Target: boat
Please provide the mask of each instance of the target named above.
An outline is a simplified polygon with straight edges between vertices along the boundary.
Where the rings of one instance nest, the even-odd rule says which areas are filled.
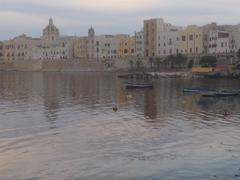
[[[210,92],[217,92],[217,90],[210,89],[204,88],[184,88],[183,91],[185,93],[195,93]]]
[[[220,91],[218,92],[206,93],[200,94],[204,97],[225,97],[238,96],[239,94],[239,92],[230,92],[224,91]]]
[[[153,88],[153,84],[147,83],[132,83],[126,82],[124,83],[126,88],[128,89],[141,88]]]

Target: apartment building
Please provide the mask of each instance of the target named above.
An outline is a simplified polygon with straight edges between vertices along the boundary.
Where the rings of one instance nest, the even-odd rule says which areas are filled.
[[[136,32],[135,35],[135,45],[136,43],[135,47],[136,45],[135,50],[135,55],[138,57],[144,57],[144,32],[142,31],[138,32]]]
[[[144,20],[144,48],[145,50],[144,55],[148,57],[163,56],[169,55],[172,54],[176,54],[179,50],[178,45],[179,47],[180,39],[180,30],[183,28],[176,26],[174,26],[168,23],[165,23],[163,19],[152,19],[148,20]]]
[[[229,53],[230,51],[229,45],[230,39],[230,37],[229,32],[225,31],[216,30],[212,30],[210,31],[209,32],[209,42],[208,53],[210,54]]]
[[[196,55],[201,54],[204,52],[203,39],[203,29],[199,27],[194,25],[189,25],[191,26],[187,26],[185,29],[181,31],[181,38],[180,49],[180,53],[190,55]]]
[[[115,42],[117,46],[117,57],[120,58],[127,57],[131,57],[135,56],[135,37],[132,37],[128,35],[124,35],[125,34],[121,35],[115,35],[114,38]]]

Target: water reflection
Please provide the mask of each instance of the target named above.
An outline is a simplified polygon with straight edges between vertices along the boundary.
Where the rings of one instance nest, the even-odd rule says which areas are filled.
[[[145,90],[126,90],[122,80],[116,78],[114,73],[64,73],[48,72],[44,73],[18,72],[0,72],[0,160],[0,179],[28,179],[32,177],[37,177],[44,179],[75,179],[108,179],[113,176],[117,179],[167,179],[177,179],[180,175],[182,179],[186,179],[207,177],[224,172],[235,172],[234,167],[240,166],[239,159],[240,108],[239,97],[225,98],[204,98],[199,95],[182,94],[183,87],[206,87],[220,89],[239,88],[239,82],[234,80],[174,79],[162,79],[154,81],[154,88]],[[231,111],[231,116],[225,117],[221,114],[225,110]],[[230,179],[234,179],[234,174],[222,173]],[[114,104],[118,105],[118,111],[113,113],[112,108]],[[27,172],[23,170],[22,164],[25,164],[24,168],[29,168]],[[197,173],[200,168],[202,173]]]

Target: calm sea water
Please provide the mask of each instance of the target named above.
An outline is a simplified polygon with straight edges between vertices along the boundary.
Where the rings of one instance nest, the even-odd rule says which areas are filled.
[[[154,90],[134,90],[126,91],[121,80],[117,79],[115,74],[107,73],[41,73],[19,72],[0,72],[0,179],[8,180],[17,179],[90,179],[110,180],[135,179],[145,180],[152,179],[181,179],[240,179],[240,97],[222,98],[203,98],[198,95],[182,94],[182,87],[204,87],[224,89],[231,88],[240,88],[240,80],[166,79],[154,80]],[[113,113],[112,106],[118,104],[118,111]],[[230,115],[224,116],[223,111],[228,111]]]

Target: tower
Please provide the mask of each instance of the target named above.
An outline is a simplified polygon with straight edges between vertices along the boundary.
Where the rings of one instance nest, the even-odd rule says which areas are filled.
[[[43,33],[42,37],[43,43],[45,46],[49,46],[51,43],[52,42],[58,39],[60,35],[59,30],[55,25],[54,26],[53,20],[51,17],[49,20],[49,24],[43,29]]]
[[[88,31],[88,58],[93,59],[95,56],[95,32],[92,26],[91,26]]]

